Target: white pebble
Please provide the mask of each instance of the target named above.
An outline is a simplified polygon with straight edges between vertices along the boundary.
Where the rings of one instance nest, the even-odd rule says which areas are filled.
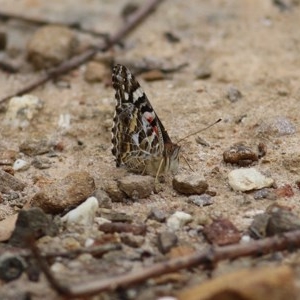
[[[88,226],[93,224],[93,222],[96,212],[98,208],[98,200],[94,197],[89,197],[86,201],[82,203],[76,208],[67,213],[66,215],[62,217],[62,221],[67,223],[67,225],[74,223]]]
[[[26,170],[30,167],[30,164],[26,161],[21,159],[17,159],[14,163],[13,166],[13,170],[17,171],[21,171]]]
[[[95,240],[91,238],[87,238],[84,245],[86,248],[92,246],[95,242]]]
[[[174,231],[175,231],[181,228],[186,224],[192,221],[193,219],[191,215],[181,211],[178,211],[176,212],[168,218],[167,223],[168,228],[169,228]]]
[[[251,241],[251,237],[248,235],[243,235],[241,238],[240,243],[249,243]]]
[[[71,120],[71,115],[69,114],[60,114],[58,123],[58,127],[62,129],[68,129],[70,128]]]
[[[228,174],[229,183],[233,190],[238,191],[247,191],[259,189],[266,187],[270,187],[274,182],[275,181],[271,178],[266,177],[254,168],[243,168],[239,169],[236,169],[232,171]]]
[[[43,102],[37,97],[33,95],[28,94],[21,97],[14,97],[10,99],[7,110],[5,116],[5,122],[12,126],[23,128],[27,127],[32,119],[38,114],[38,111],[43,107]]]

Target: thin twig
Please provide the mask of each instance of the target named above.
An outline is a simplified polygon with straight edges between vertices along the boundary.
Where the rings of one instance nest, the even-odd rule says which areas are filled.
[[[129,17],[126,23],[122,25],[120,29],[114,34],[110,37],[101,45],[92,48],[87,50],[81,54],[70,59],[64,62],[57,67],[53,68],[49,70],[43,74],[37,79],[13,94],[5,97],[0,100],[0,103],[4,102],[13,97],[18,96],[28,92],[41,85],[53,78],[66,73],[78,67],[92,58],[99,51],[106,51],[114,45],[119,42],[153,11],[155,7],[164,0],[148,0],[145,4]]]
[[[218,263],[218,261],[235,259],[240,257],[261,255],[271,253],[276,251],[291,250],[297,249],[300,245],[300,230],[285,233],[280,236],[276,236],[256,241],[248,242],[250,243],[237,244],[221,247],[211,247],[204,251],[181,257],[169,260],[165,262],[155,264],[149,267],[136,271],[122,275],[109,278],[103,280],[99,279],[90,280],[89,282],[79,283],[73,286],[66,287],[57,282],[56,284],[51,283],[52,286],[59,285],[61,290],[56,289],[59,293],[63,294],[64,289],[69,297],[90,296],[105,291],[113,291],[120,288],[126,288],[131,285],[137,284],[145,281],[150,278],[177,271],[188,268],[195,267],[200,265],[205,266]],[[43,262],[42,268],[44,272],[51,273],[49,267]],[[51,280],[56,280],[52,275]]]

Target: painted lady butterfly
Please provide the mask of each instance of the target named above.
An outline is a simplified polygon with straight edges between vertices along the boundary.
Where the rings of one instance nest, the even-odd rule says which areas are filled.
[[[167,132],[152,107],[146,95],[133,75],[125,66],[120,65],[116,65],[113,70],[112,78],[113,86],[115,90],[116,106],[112,131],[113,154],[116,158],[116,167],[124,165],[131,172],[142,174],[158,175],[169,172],[176,173],[179,163],[179,156],[180,146],[172,142]]]

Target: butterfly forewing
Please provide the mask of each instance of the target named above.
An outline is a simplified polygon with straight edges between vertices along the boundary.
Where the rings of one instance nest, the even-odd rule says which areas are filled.
[[[129,170],[140,173],[154,173],[160,161],[165,160],[166,152],[166,144],[177,147],[179,152],[179,146],[173,144],[162,124],[152,107],[146,95],[133,75],[127,68],[121,65],[116,65],[113,70],[112,79],[114,90],[115,88],[116,107],[112,131],[113,139],[112,137],[113,147],[112,152],[115,156],[117,166],[124,164]],[[167,162],[163,161],[165,167]],[[178,154],[176,158],[178,161]]]

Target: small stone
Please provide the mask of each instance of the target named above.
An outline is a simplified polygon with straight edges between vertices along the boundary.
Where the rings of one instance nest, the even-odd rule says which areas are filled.
[[[107,222],[99,226],[99,230],[105,233],[131,233],[135,235],[145,235],[147,230],[147,226],[143,224],[139,225],[130,224],[118,222],[110,223]]]
[[[7,282],[14,280],[20,277],[23,272],[25,269],[26,265],[25,261],[21,257],[6,253],[5,254],[1,254],[0,259],[0,279]]]
[[[236,87],[232,86],[230,86],[227,91],[227,97],[230,101],[230,102],[234,103],[238,101],[242,98],[242,94]]]
[[[119,180],[119,186],[120,190],[124,192],[127,196],[134,200],[142,199],[148,197],[153,193],[154,189],[154,178],[151,176],[129,175]]]
[[[40,169],[47,169],[51,167],[51,160],[47,159],[49,158],[41,157],[35,157],[32,161],[32,163],[31,163],[35,168]]]
[[[199,284],[193,287],[190,287],[178,293],[176,298],[179,300],[214,300],[218,299],[253,300],[257,300],[274,299],[278,300],[297,299],[298,291],[295,282],[296,278],[294,272],[291,267],[284,265],[280,266],[262,267],[258,268],[244,269],[225,274]]]
[[[28,60],[33,64],[36,69],[43,69],[53,67],[65,61],[73,55],[75,51],[78,42],[74,33],[74,32],[67,28],[67,27],[55,25],[47,25],[37,30],[31,38],[27,46]]]
[[[258,214],[255,216],[254,217],[252,222],[250,226],[249,227],[249,232],[252,238],[259,239],[266,237],[267,235],[266,230],[270,217],[270,215],[266,213],[261,213],[263,214]]]
[[[247,166],[258,160],[258,157],[256,153],[250,148],[241,144],[242,145],[235,145],[231,147],[227,150],[223,152],[223,158],[224,162],[233,164],[237,164],[241,166]]]
[[[21,143],[19,147],[20,152],[21,152],[29,156],[32,156],[39,155],[47,153],[51,150],[51,146],[48,140],[44,138],[40,138],[42,139],[28,139]]]
[[[166,213],[161,210],[157,208],[152,208],[148,216],[149,219],[152,219],[156,221],[161,222],[161,223],[165,221],[167,216]]]
[[[123,212],[116,211],[104,209],[102,209],[101,212],[101,216],[113,222],[124,222],[131,223],[132,221],[132,216],[127,214]]]
[[[276,117],[271,119],[265,120],[261,123],[258,129],[259,134],[268,135],[278,137],[295,134],[294,133],[296,132],[296,128],[295,126],[290,120],[283,116],[278,116]]]
[[[120,237],[121,237],[121,241],[128,246],[134,248],[138,248],[142,246],[145,240],[146,239],[142,236],[133,235],[132,233],[122,233]]]
[[[28,247],[28,237],[32,237],[38,239],[45,235],[53,236],[57,234],[58,228],[56,224],[52,221],[51,217],[45,214],[40,208],[35,207],[27,210],[20,210],[16,223],[15,228],[10,239],[9,240],[9,244],[20,247]]]
[[[37,116],[39,111],[43,106],[43,102],[37,97],[33,95],[28,94],[20,97],[14,97],[10,99],[8,105],[7,110],[5,114],[5,118],[4,122],[9,125],[14,127],[23,128],[28,127],[32,120]]]
[[[277,198],[277,197],[276,193],[272,190],[267,188],[263,188],[263,189],[256,191],[253,194],[254,199],[256,200],[265,199],[272,200],[276,200]]]
[[[201,207],[206,206],[213,204],[213,200],[211,196],[207,194],[203,194],[201,195],[193,195],[188,197],[188,202],[189,202]]]
[[[177,245],[178,240],[177,235],[172,232],[166,231],[159,234],[158,233],[157,242],[157,246],[161,253],[165,254],[169,252],[173,247]]]
[[[13,191],[22,191],[25,187],[25,183],[24,183],[10,174],[0,169],[0,192],[3,193],[8,193],[12,190]]]
[[[91,226],[93,223],[98,207],[98,200],[94,197],[89,197],[86,201],[82,203],[76,208],[67,213],[63,218],[62,216],[62,221],[67,223],[67,225],[74,223],[86,226]]]
[[[226,219],[218,219],[220,220],[215,220],[210,224],[205,226],[203,230],[203,233],[208,241],[213,244],[216,244],[220,246],[231,244],[238,243],[241,237],[241,235],[237,228],[235,226],[230,220]]]
[[[126,194],[119,189],[118,184],[116,181],[112,180],[108,181],[107,180],[104,184],[104,189],[107,194],[108,194],[112,201],[113,202],[123,202],[126,197]]]
[[[206,64],[199,66],[196,71],[195,74],[196,78],[199,79],[207,79],[211,77],[212,73],[210,66]]]
[[[141,77],[146,81],[152,81],[163,80],[165,77],[164,73],[163,73],[159,70],[151,70],[146,72],[145,72],[141,74]]]
[[[276,189],[275,192],[278,197],[285,197],[289,198],[295,195],[294,194],[292,187],[290,186],[292,185],[286,184]]]
[[[30,166],[30,164],[26,161],[21,159],[17,159],[14,163],[13,166],[13,170],[16,171],[22,171],[27,170]]]
[[[194,174],[190,175],[180,174],[182,175],[176,175],[173,179],[172,183],[175,190],[180,193],[188,195],[193,195],[197,194],[198,195],[202,194],[208,189],[208,185],[204,178],[198,174]]]
[[[0,151],[0,165],[13,165],[14,162],[17,158],[17,152],[13,150],[2,150],[4,151]]]
[[[85,72],[84,77],[87,82],[102,82],[106,76],[107,75],[107,71],[105,66],[98,62],[92,61],[88,63],[87,63]]]
[[[97,189],[95,192],[95,197],[97,198],[98,202],[100,208],[104,208],[111,209],[112,207],[112,201],[111,199],[106,192],[101,189]]]
[[[270,216],[266,228],[266,235],[268,236],[272,236],[286,232],[292,231],[300,229],[300,217],[295,214],[287,208],[277,205],[270,205],[266,210],[266,211]]]
[[[254,168],[246,168],[244,169],[237,169],[233,170],[228,174],[229,184],[233,190],[238,191],[247,191],[264,188],[265,187],[270,187],[274,182],[275,181],[271,178],[266,177],[259,172]]]
[[[74,207],[78,205],[87,199],[93,193],[95,189],[95,185],[93,177],[88,174],[90,173],[77,171],[69,174],[63,179],[58,179],[52,183],[45,186],[41,191],[34,195],[32,199],[32,204],[41,208],[46,212],[51,213],[59,213],[69,208]]]
[[[181,211],[178,211],[173,214],[167,219],[167,227],[173,231],[175,231],[181,228],[185,225],[193,220],[193,218],[191,215]]]

